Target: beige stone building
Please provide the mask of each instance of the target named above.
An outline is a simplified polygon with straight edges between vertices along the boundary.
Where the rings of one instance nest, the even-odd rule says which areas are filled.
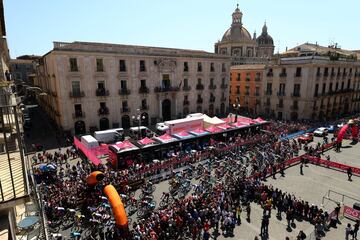
[[[252,38],[248,30],[244,27],[242,19],[243,15],[238,6],[235,10],[232,15],[232,23],[229,29],[227,29],[222,37],[222,39],[215,43],[215,53],[217,53],[231,56],[232,65],[250,64],[267,63],[271,58],[274,52],[274,43],[272,37],[268,33],[266,22],[263,27],[261,35],[257,39],[255,31]]]
[[[347,113],[355,112],[360,110],[360,61],[358,60],[359,54],[355,52],[340,49],[335,46],[324,47],[314,44],[303,44],[292,49],[279,56],[275,62],[266,66],[264,72],[264,76],[262,97],[261,112],[266,115],[281,119],[295,120],[298,119],[307,119],[322,120],[335,118]]]
[[[137,119],[140,114],[142,125],[156,124],[158,122],[181,117],[193,112],[202,112],[212,115],[225,115],[228,106],[230,57],[202,51],[112,44],[80,42],[66,43],[55,42],[52,50],[41,58],[36,70],[37,78],[35,83],[49,94],[40,98],[41,105],[55,122],[65,130],[70,130],[74,133],[83,133],[98,129],[105,129],[115,127],[122,127],[127,128],[137,124],[133,118]]]

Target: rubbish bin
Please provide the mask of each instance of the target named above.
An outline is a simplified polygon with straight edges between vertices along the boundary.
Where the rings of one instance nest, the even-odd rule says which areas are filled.
[[[360,203],[354,203],[353,205],[353,209],[360,211]]]

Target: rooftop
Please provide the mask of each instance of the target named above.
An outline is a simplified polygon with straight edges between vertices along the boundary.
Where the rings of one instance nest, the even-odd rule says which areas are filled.
[[[175,48],[156,47],[148,46],[129,45],[119,44],[104,43],[88,42],[80,42],[77,41],[73,42],[54,42],[54,46],[53,51],[68,51],[89,52],[110,53],[114,53],[130,55],[146,55],[155,56],[188,57],[197,57],[204,58],[202,57],[221,59],[229,59],[229,57],[225,55],[221,55],[200,50],[179,49]]]
[[[336,60],[340,58],[354,59],[354,60],[358,59],[359,53],[359,52],[349,50],[341,49],[337,44],[333,45],[325,46],[321,46],[317,44],[309,43],[304,43],[286,51],[281,54],[282,57],[293,57],[314,56],[323,56],[330,57],[331,60]]]

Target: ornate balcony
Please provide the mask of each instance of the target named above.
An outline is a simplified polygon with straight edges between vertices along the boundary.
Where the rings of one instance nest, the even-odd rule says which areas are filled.
[[[300,97],[301,96],[300,93],[293,93],[292,92],[291,97]]]
[[[106,107],[102,107],[104,108],[99,108],[98,113],[98,115],[108,115],[109,113],[109,109]]]
[[[78,98],[85,97],[85,95],[84,91],[71,91],[69,94],[70,97],[73,98]]]
[[[118,93],[120,93],[118,94],[122,96],[126,95],[130,95],[131,92],[130,89],[125,88],[121,88],[122,89],[119,89]]]
[[[149,105],[142,105],[139,107],[141,108],[139,109],[144,111],[149,109]]]
[[[225,84],[222,83],[220,87],[222,88],[220,89],[225,89],[229,87],[227,86],[229,85]]]
[[[298,110],[299,109],[298,105],[291,105],[290,109],[293,110]]]
[[[286,78],[287,77],[287,73],[283,73],[285,72],[279,74],[280,79],[281,78]]]
[[[272,95],[272,91],[265,91],[265,95],[269,96]]]
[[[202,84],[197,84],[196,86],[196,90],[204,90],[204,85]]]
[[[182,89],[184,91],[190,91],[191,90],[191,86],[185,85],[184,85]]]
[[[130,112],[130,108],[129,107],[125,107],[121,109],[121,112],[124,113],[129,113]]]
[[[167,87],[155,87],[154,90],[156,93],[165,92],[175,92],[179,91],[179,87],[165,86]]]
[[[210,90],[214,90],[218,87],[215,85],[211,85],[210,83],[209,88]]]
[[[282,97],[286,96],[285,92],[277,92],[277,96]]]
[[[73,113],[72,114],[73,119],[85,118],[85,113],[82,111],[76,111]]]
[[[284,105],[282,104],[278,104],[275,106],[279,109],[283,109]]]
[[[97,89],[96,90],[96,96],[109,96],[109,90],[107,90],[104,88],[99,88]]]
[[[139,88],[139,93],[142,94],[148,94],[150,91],[148,87],[144,86],[143,86]]]

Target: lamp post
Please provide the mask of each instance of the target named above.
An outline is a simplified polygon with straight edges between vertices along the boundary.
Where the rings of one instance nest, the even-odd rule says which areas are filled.
[[[241,105],[239,104],[241,103],[236,103],[238,104],[233,104],[233,108],[235,109],[235,124],[237,122],[238,114],[238,110],[239,110]]]
[[[138,140],[142,139],[141,138],[140,125],[141,127],[141,120],[144,120],[145,118],[145,116],[141,116],[141,114],[140,109],[137,109],[137,115],[132,116],[133,121],[134,120],[137,120],[138,122]]]

